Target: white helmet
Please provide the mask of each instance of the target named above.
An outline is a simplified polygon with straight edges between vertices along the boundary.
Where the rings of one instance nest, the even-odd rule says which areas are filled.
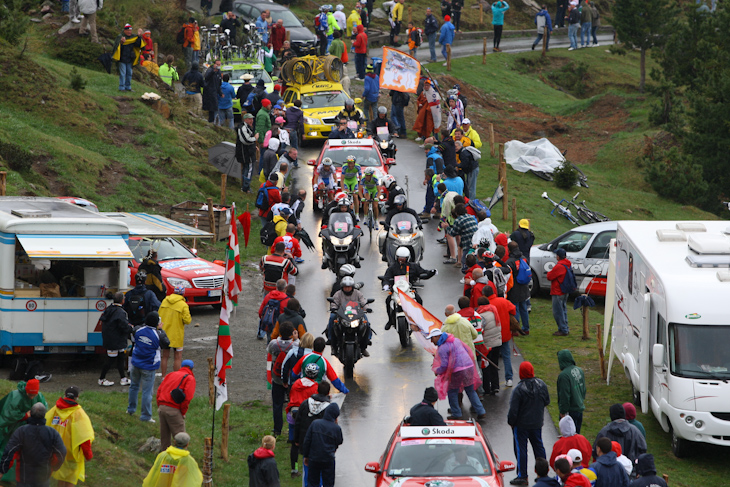
[[[345,264],[340,268],[339,273],[341,277],[349,276],[353,276],[356,272],[356,270],[354,266],[350,264]]]
[[[364,170],[364,174],[366,175],[371,174],[369,175],[374,175],[375,173],[376,172],[374,168],[370,167],[369,167]]]
[[[402,195],[397,195],[394,199],[394,205],[405,205],[406,203],[406,198],[405,196],[401,194]]]
[[[342,278],[341,282],[341,286],[344,287],[354,287],[355,283],[354,278],[350,276],[346,276]]]
[[[331,158],[327,157],[326,157],[322,160],[322,164],[323,164],[326,166],[331,166],[333,162]]]
[[[394,176],[390,175],[386,175],[383,180],[383,184],[385,187],[389,187],[396,182],[396,180]]]
[[[348,197],[344,197],[346,198],[343,198],[339,201],[338,206],[351,206],[351,201]]]
[[[396,251],[396,258],[406,258],[406,259],[410,258],[410,252],[407,247],[401,246]]]

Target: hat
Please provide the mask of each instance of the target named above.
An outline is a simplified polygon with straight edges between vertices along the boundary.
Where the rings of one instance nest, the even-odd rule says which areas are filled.
[[[435,146],[431,143],[425,143],[424,146],[424,150],[428,151]]]
[[[519,369],[519,376],[521,380],[529,378],[534,378],[534,367],[529,361],[525,361],[520,364]]]
[[[275,84],[274,86],[274,90],[280,92],[282,87],[281,86],[280,84]]]
[[[71,386],[66,389],[64,394],[66,398],[73,399],[77,399],[80,393],[79,388],[75,386]]]
[[[269,107],[271,106],[271,102],[270,100],[265,98],[266,99],[263,99],[261,103],[262,107]]]
[[[128,23],[124,25],[124,30],[131,29],[132,29],[132,25]]]
[[[246,119],[254,119],[254,117],[253,115],[249,113],[245,113],[242,118],[245,120]]]
[[[566,252],[564,248],[558,248],[555,252],[556,256],[560,259],[564,259],[566,256]]]
[[[284,118],[280,116],[278,116],[277,118],[276,116],[275,123],[278,124],[284,124],[285,122]]]
[[[449,178],[454,177],[456,176],[456,172],[453,166],[449,165],[447,165],[444,170],[444,174]]]
[[[429,403],[437,402],[438,398],[438,394],[435,388],[433,387],[429,387],[425,389],[424,396],[424,400]]]
[[[259,88],[263,88],[265,87],[265,83],[263,79],[259,79],[257,82],[256,87]]]
[[[437,337],[442,335],[443,333],[441,330],[441,329],[436,328],[429,333],[426,338],[429,339],[433,337]]]
[[[245,81],[249,81],[253,79],[255,77],[251,74],[249,73],[245,73],[247,74],[242,75],[240,79],[244,80]]]
[[[160,320],[158,312],[154,311],[148,313],[145,318],[145,323],[147,326],[156,327],[158,326]]]
[[[462,120],[462,125],[467,124],[471,124],[471,123],[470,119],[466,118]]]
[[[269,141],[268,148],[274,151],[278,150],[280,145],[280,141],[278,138],[272,137]]]
[[[194,367],[194,363],[193,360],[189,359],[185,359],[187,360],[183,360],[181,364],[181,367],[187,367],[191,369],[195,368]]]
[[[274,182],[278,182],[278,175],[274,172],[272,172],[269,177],[269,181]]]
[[[344,10],[344,6],[341,4],[339,4],[336,6],[336,10],[339,11],[340,11]]]
[[[622,405],[620,404],[614,404],[610,407],[609,411],[611,420],[612,421],[619,419],[625,419],[626,416],[625,411]]]
[[[622,455],[622,447],[620,443],[616,441],[613,441],[611,442],[612,446],[612,451],[616,453],[617,458],[618,457]]]
[[[521,219],[519,222],[519,227],[521,228],[528,229],[529,231],[529,226],[530,224],[528,219]]]
[[[571,457],[573,463],[580,462],[582,462],[582,454],[580,450],[576,449],[570,449],[567,454]]]
[[[627,402],[622,405],[623,408],[625,412],[625,419],[629,420],[633,420],[636,419],[636,410],[635,406],[631,403]]]
[[[179,448],[183,448],[187,446],[188,445],[190,441],[190,437],[188,433],[184,432],[180,432],[176,434],[175,434],[173,440],[174,438],[174,441],[175,447]]]
[[[34,395],[38,394],[39,390],[39,382],[36,378],[28,380],[26,384],[25,389],[26,394]]]
[[[448,21],[452,20],[451,19],[450,15],[445,15],[444,17],[444,21],[448,22]]]
[[[280,211],[280,215],[288,216],[291,215],[292,211],[290,207],[282,207]]]

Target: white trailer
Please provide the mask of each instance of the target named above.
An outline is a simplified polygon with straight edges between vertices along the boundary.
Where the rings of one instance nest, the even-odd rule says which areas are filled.
[[[646,413],[651,410],[665,431],[672,434],[672,449],[677,458],[686,455],[692,442],[703,442],[730,447],[730,316],[728,305],[724,300],[730,298],[730,221],[620,221],[618,226],[611,266],[609,280],[615,279],[615,298],[607,296],[606,308],[614,307],[611,348],[631,381],[635,402]]]

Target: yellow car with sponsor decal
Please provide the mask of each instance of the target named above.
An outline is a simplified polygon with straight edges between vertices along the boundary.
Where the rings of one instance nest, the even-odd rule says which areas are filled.
[[[225,64],[221,66],[221,74],[228,73],[230,77],[229,83],[233,86],[234,90],[238,91],[238,89],[244,82],[243,75],[248,74],[252,75],[251,85],[255,87],[260,78],[264,81],[267,93],[272,93],[274,89],[276,78],[272,79],[260,64],[247,62],[236,62],[229,64]],[[233,105],[234,121],[239,122],[241,118],[241,108],[242,102],[237,98],[233,98]]]
[[[344,108],[345,100],[349,97],[340,84],[327,81],[317,81],[311,84],[287,86],[283,99],[288,106],[298,99],[303,103],[301,107],[304,117],[304,129],[303,140],[325,139],[329,136],[338,113]],[[356,104],[361,103],[362,99],[358,98],[354,100]]]

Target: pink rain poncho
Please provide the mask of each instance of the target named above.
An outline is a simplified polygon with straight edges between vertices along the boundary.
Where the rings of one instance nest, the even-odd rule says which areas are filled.
[[[437,376],[433,383],[439,395],[439,399],[445,399],[449,390],[463,391],[465,387],[472,385],[477,388],[481,380],[476,368],[474,355],[471,351],[462,341],[447,333],[443,333],[438,340],[438,350],[434,358],[432,369]]]

